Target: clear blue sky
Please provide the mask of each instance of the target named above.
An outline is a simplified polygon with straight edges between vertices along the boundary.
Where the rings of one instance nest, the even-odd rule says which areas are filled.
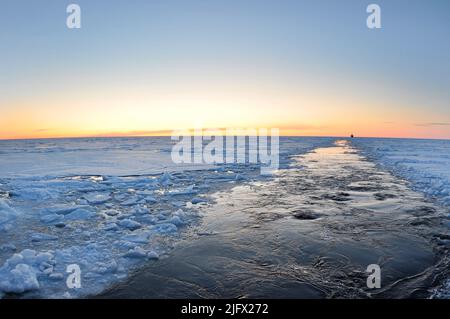
[[[73,1],[51,0],[1,0],[0,7],[0,113],[0,138],[32,136],[44,131],[49,136],[169,129],[192,125],[196,117],[188,117],[189,110],[201,114],[199,121],[207,125],[229,126],[233,124],[233,116],[239,117],[236,124],[261,125],[277,125],[315,135],[344,133],[341,128],[352,124],[348,115],[333,122],[339,112],[355,114],[355,121],[364,123],[371,130],[358,129],[366,135],[384,135],[424,137],[450,137],[450,1],[400,0],[379,1],[341,0],[318,1],[282,0],[145,0],[83,0]],[[369,3],[378,3],[382,10],[382,30],[368,30],[366,26],[366,8]],[[67,30],[65,7],[71,3],[80,4],[82,11],[82,29]],[[97,117],[108,114],[108,123],[103,124],[86,118],[87,110]]]

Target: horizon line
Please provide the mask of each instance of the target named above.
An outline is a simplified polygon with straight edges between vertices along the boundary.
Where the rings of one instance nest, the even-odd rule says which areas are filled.
[[[0,141],[14,141],[37,140],[51,140],[74,139],[85,139],[94,138],[99,139],[122,138],[146,138],[155,137],[159,138],[164,137],[170,137],[173,135],[87,135],[85,136],[81,136],[41,137],[35,137],[13,138],[0,138]],[[368,138],[379,139],[403,139],[426,140],[444,140],[448,141],[450,138],[417,137],[403,137],[381,136],[354,136],[353,139],[361,138],[370,139]],[[351,139],[353,138],[349,135],[289,135],[280,134],[279,137],[300,137],[298,138],[307,137],[312,137],[335,138],[345,138]],[[230,136],[251,136],[249,135],[240,135],[236,134]],[[191,131],[189,130],[178,130],[181,131]],[[194,134],[190,134],[189,136],[194,136]],[[227,135],[220,135],[225,137]]]

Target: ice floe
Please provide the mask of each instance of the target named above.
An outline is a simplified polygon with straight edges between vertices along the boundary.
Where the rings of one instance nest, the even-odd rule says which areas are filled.
[[[142,248],[138,246],[136,246],[128,251],[124,256],[126,257],[133,258],[143,258],[147,257],[147,255],[146,251]]]
[[[32,233],[31,240],[33,242],[47,241],[51,240],[56,240],[59,238],[56,236],[44,233],[34,233],[33,235]]]
[[[10,207],[6,200],[2,199],[0,199],[0,231],[2,230],[4,231],[9,229],[12,228],[12,225],[18,214],[16,210]]]
[[[110,198],[111,198],[109,193],[91,193],[84,195],[84,199],[86,199],[89,204],[91,204],[95,205],[104,203],[110,200]]]
[[[27,291],[39,289],[40,285],[38,279],[39,276],[45,276],[45,270],[52,267],[53,263],[53,255],[49,253],[38,253],[34,250],[26,249],[19,253],[15,254],[5,262],[5,263],[0,269],[0,291],[7,293],[22,293]]]
[[[95,212],[87,209],[82,208],[78,208],[72,212],[66,215],[65,214],[64,221],[79,220],[84,220],[92,218],[97,215],[96,214]]]
[[[142,226],[141,224],[133,220],[129,219],[125,219],[118,222],[119,227],[120,226],[126,228],[130,230],[135,230],[141,228]]]

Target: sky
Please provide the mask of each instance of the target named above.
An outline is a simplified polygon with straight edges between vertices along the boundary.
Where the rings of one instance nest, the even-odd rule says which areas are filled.
[[[450,1],[444,0],[341,0],[70,0],[1,0],[0,5],[0,139],[99,136],[168,135],[174,129],[205,128],[280,128],[282,135],[317,136],[348,136],[351,132],[357,136],[431,138],[450,138]],[[81,29],[68,29],[66,25],[66,8],[71,2],[81,6]],[[366,8],[372,2],[381,7],[381,29],[368,29]]]

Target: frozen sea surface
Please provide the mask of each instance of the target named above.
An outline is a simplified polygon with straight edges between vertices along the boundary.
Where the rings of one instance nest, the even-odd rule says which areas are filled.
[[[397,175],[402,177],[411,182],[414,189],[418,190],[433,198],[437,199],[446,206],[450,206],[450,140],[431,140],[409,139],[388,139],[358,138],[351,141],[359,149],[372,160],[380,164]]]
[[[428,197],[438,202],[445,207],[450,208],[450,140],[401,139],[387,139],[357,138],[352,141],[355,146],[362,150],[366,156],[398,176],[402,177],[410,182],[412,188],[423,193]],[[450,279],[441,289],[434,293],[436,297],[441,297],[450,298]],[[450,228],[450,212],[447,217],[446,225]]]
[[[220,191],[211,196],[214,200],[211,205],[198,208],[203,217],[195,232],[178,244],[167,258],[151,264],[99,296],[102,297],[127,298],[393,298],[414,298],[443,297],[433,292],[449,274],[449,228],[441,222],[446,220],[446,210],[420,193],[409,188],[409,183],[380,168],[366,158],[346,140],[340,140],[332,146],[318,148],[308,153],[293,157],[290,167],[279,170],[273,178],[234,186],[231,190]],[[371,264],[378,264],[381,269],[381,286],[378,290],[367,287],[367,267]],[[157,286],[157,290],[149,288]]]
[[[69,176],[80,175],[134,175],[158,173],[168,170],[182,170],[186,168],[182,165],[176,165],[172,163],[171,156],[172,142],[170,138],[160,137],[150,138],[99,138],[65,139],[19,140],[12,140],[0,141],[0,177],[4,178],[15,177]]]
[[[239,235],[236,229],[254,237],[273,238],[274,247],[280,244],[278,234],[292,231],[308,243],[297,227],[318,238],[312,237],[311,247],[334,239],[345,251],[344,255],[368,259],[369,253],[348,242],[360,243],[359,234],[379,228],[375,235],[400,255],[398,272],[407,272],[413,268],[402,268],[402,258],[410,254],[418,260],[413,271],[429,263],[430,278],[436,273],[432,264],[433,246],[441,253],[449,245],[450,237],[444,236],[450,220],[439,217],[450,206],[450,141],[383,139],[352,139],[349,158],[345,157],[346,145],[341,157],[321,152],[334,144],[335,138],[280,138],[280,162],[283,173],[277,177],[261,177],[259,166],[246,164],[204,165],[179,165],[172,162],[170,153],[174,142],[167,138],[147,138],[108,138],[0,141],[0,296],[71,298],[96,295],[118,282],[126,282],[133,271],[152,264],[154,260],[171,256],[175,246],[208,218],[218,227],[195,233],[202,238],[215,238],[215,232]],[[360,177],[371,179],[383,175],[386,170],[401,178],[385,184],[388,190],[401,193],[380,192],[363,183],[344,184]],[[67,289],[67,266],[75,263],[81,267],[82,289]],[[277,250],[289,263],[275,266],[263,276],[276,273],[277,266],[291,266],[290,256],[298,242],[290,237],[285,243],[287,251]],[[384,212],[387,204],[400,206],[400,219],[380,219],[379,213],[367,214],[369,210]],[[254,256],[259,245],[249,246],[244,242],[245,254],[228,256],[240,264],[242,258]],[[305,288],[310,284],[301,283],[302,289],[314,296],[333,295],[335,290]],[[180,256],[202,262],[192,251],[165,262],[164,272],[170,271],[170,263],[179,264]],[[432,293],[432,297],[449,297],[450,281]],[[312,205],[299,213],[285,208],[290,199],[294,206]],[[397,234],[395,226],[391,233],[382,231],[398,223],[408,231]],[[414,229],[408,229],[413,226],[426,231],[423,236],[434,243],[429,245]],[[354,291],[339,290],[342,296],[360,296]],[[335,191],[334,195],[318,188],[319,182]],[[289,288],[297,278],[287,271],[289,279],[285,284]],[[353,168],[352,161],[361,155],[362,162]],[[380,171],[365,163],[366,159],[377,164]],[[305,222],[299,225],[291,219],[291,215]],[[349,187],[347,196],[340,192],[341,187]],[[261,240],[262,250],[272,243]],[[420,197],[420,193],[426,194],[430,204]],[[321,267],[324,255],[316,256]],[[397,237],[401,239],[398,245],[390,240]],[[264,260],[261,265],[265,269],[270,260]],[[308,155],[302,156],[315,149],[323,150]],[[374,218],[372,225],[367,222],[367,217]],[[240,217],[251,223],[242,225]],[[308,161],[298,163],[298,156]],[[323,272],[309,272],[319,277]],[[237,228],[221,229],[232,224]],[[243,213],[235,210],[244,205]],[[262,251],[255,255],[266,258]],[[342,173],[342,182],[335,174]],[[410,250],[410,244],[420,249]],[[379,225],[388,220],[387,227]],[[327,223],[326,215],[334,223]],[[348,163],[338,161],[344,157]],[[408,187],[417,192],[409,193]],[[253,275],[251,267],[246,270]],[[352,280],[351,276],[341,280]]]
[[[211,193],[245,183],[262,179],[258,165],[228,164],[218,166],[204,165],[175,165],[171,159],[172,141],[168,138],[94,138],[82,139],[0,141],[0,296],[18,295],[26,297],[75,298],[99,293],[112,284],[127,277],[131,270],[167,254],[184,231],[199,221],[198,208],[207,205]],[[330,145],[334,140],[330,138],[280,138],[281,167],[289,165],[291,155],[304,153],[317,147]],[[78,289],[67,289],[67,265],[76,264],[81,268],[82,287]]]

